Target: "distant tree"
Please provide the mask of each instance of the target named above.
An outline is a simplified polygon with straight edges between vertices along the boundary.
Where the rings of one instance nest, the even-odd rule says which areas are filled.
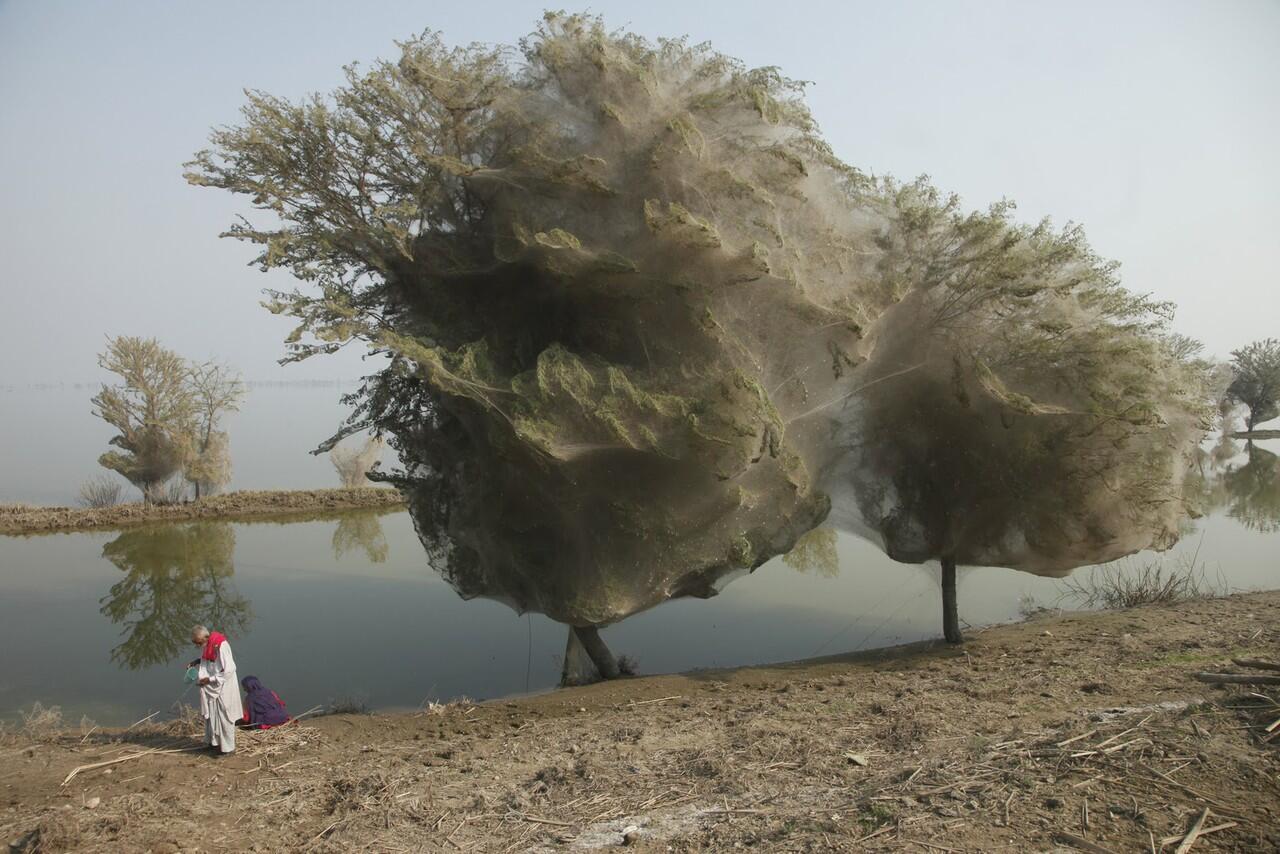
[[[378,462],[384,446],[384,440],[380,437],[369,437],[361,447],[337,445],[330,450],[329,456],[345,488],[355,488],[368,485],[367,474]]]
[[[99,459],[100,465],[120,474],[140,489],[146,503],[163,500],[163,484],[181,470],[190,453],[195,411],[187,361],[163,347],[154,339],[120,336],[108,339],[107,350],[99,356],[99,366],[121,377],[122,382],[114,386],[105,385],[92,399],[95,414],[120,432],[109,443],[121,450],[104,453]]]
[[[196,499],[229,483],[231,478],[231,465],[228,434],[220,429],[221,420],[227,413],[237,411],[246,391],[240,376],[229,367],[213,362],[191,366],[189,380],[195,408],[195,432],[191,456],[184,468],[184,476],[192,485]]]
[[[1255,425],[1270,420],[1280,414],[1280,340],[1269,338],[1232,351],[1232,364],[1235,371],[1235,377],[1227,391],[1232,398],[1248,407],[1249,413],[1246,419],[1246,429],[1251,432]]]

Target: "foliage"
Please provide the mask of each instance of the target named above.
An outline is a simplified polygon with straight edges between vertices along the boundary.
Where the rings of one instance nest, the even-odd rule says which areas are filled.
[[[119,482],[108,476],[103,475],[88,479],[80,488],[78,500],[81,506],[91,508],[102,508],[114,506],[120,503],[122,490],[122,486]]]
[[[184,477],[193,485],[195,498],[215,492],[231,481],[231,465],[228,433],[219,429],[222,418],[228,413],[237,411],[247,389],[238,374],[227,366],[212,362],[191,365],[189,382],[196,412],[195,435],[191,456],[184,468]]]
[[[834,528],[824,526],[812,530],[798,539],[793,549],[783,557],[784,563],[800,572],[813,572],[824,577],[833,578],[839,575],[839,561],[837,549],[838,534]]]
[[[1280,340],[1269,338],[1232,351],[1232,364],[1236,374],[1228,390],[1230,397],[1248,407],[1249,411],[1246,422],[1246,430],[1252,431],[1255,425],[1264,423],[1280,415]]]
[[[344,488],[356,488],[368,485],[368,474],[378,463],[385,444],[384,440],[378,436],[370,436],[358,447],[350,445],[335,445],[329,452],[330,459],[336,470]]]
[[[269,293],[268,308],[299,322],[287,341],[290,360],[334,351],[355,340],[388,360],[349,400],[354,414],[338,437],[367,428],[389,437],[405,468],[387,476],[404,491],[430,560],[464,596],[489,595],[576,625],[602,625],[677,595],[713,595],[718,579],[785,553],[822,521],[872,536],[902,561],[948,556],[1052,573],[1172,540],[1184,509],[1180,488],[1190,446],[1208,419],[1207,392],[1194,347],[1166,333],[1170,307],[1121,289],[1113,265],[1094,256],[1078,226],[1017,225],[1009,202],[970,214],[923,179],[905,184],[866,176],[833,156],[803,102],[803,85],[768,67],[752,69],[705,46],[607,31],[596,17],[551,13],[518,48],[450,48],[432,32],[402,43],[399,59],[348,71],[343,88],[296,103],[251,91],[241,126],[218,129],[189,167],[188,180],[246,196],[263,216],[231,226],[229,236],[255,244],[261,269],[286,268],[301,282],[298,291]]]
[[[194,413],[192,397],[187,381],[187,362],[175,353],[164,348],[154,339],[122,336],[108,339],[107,351],[99,357],[99,366],[121,377],[122,382],[114,387],[105,386],[92,400],[96,414],[120,432],[109,442],[123,451],[103,454],[98,460],[101,465],[120,474],[140,489],[146,502],[161,500],[163,484],[180,470],[189,452]]]
[[[237,410],[245,389],[238,375],[218,363],[192,364],[152,339],[122,336],[108,339],[108,348],[99,358],[99,365],[122,378],[118,386],[105,386],[92,400],[97,414],[120,432],[109,441],[124,451],[103,454],[98,463],[122,475],[141,490],[146,503],[173,503],[186,497],[182,484],[165,486],[179,472],[194,486],[196,498],[229,482],[231,467],[227,434],[217,429],[224,413]]]

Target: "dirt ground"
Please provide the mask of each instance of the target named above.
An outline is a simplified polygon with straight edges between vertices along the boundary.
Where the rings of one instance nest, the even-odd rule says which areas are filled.
[[[241,738],[240,749],[229,759],[176,750],[192,747],[190,723],[146,724],[124,733],[10,734],[0,752],[0,833],[14,851],[576,851],[624,846],[647,852],[727,851],[1174,851],[1197,819],[1205,817],[1191,851],[1280,851],[1280,740],[1278,686],[1212,686],[1193,680],[1195,670],[1247,672],[1232,657],[1280,658],[1280,591],[1100,613],[1050,616],[973,633],[961,648],[927,644],[784,665],[630,679],[506,701],[431,707],[412,714],[328,716]],[[76,766],[122,760],[82,771],[63,784]]]
[[[370,487],[350,489],[239,491],[208,497],[196,502],[173,505],[145,505],[141,503],[128,503],[106,508],[47,507],[16,504],[0,504],[0,535],[25,535],[100,529],[113,529],[158,522],[196,520],[250,521],[265,518],[309,516],[344,510],[404,506],[398,490]]]

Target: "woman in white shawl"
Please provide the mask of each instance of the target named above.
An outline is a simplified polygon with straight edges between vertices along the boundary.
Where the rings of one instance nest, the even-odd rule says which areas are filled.
[[[191,664],[198,667],[198,684],[200,688],[200,710],[205,722],[205,744],[224,756],[235,751],[236,722],[244,716],[235,663],[229,643],[223,634],[197,624],[192,633],[192,643],[203,647],[202,656]]]

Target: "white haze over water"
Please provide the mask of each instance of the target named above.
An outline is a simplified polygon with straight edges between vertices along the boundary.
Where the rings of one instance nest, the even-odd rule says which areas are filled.
[[[1279,334],[1280,165],[1273,148],[1279,135],[1280,4],[1267,2],[1037,5],[1010,3],[594,3],[590,6],[610,23],[651,36],[688,35],[753,64],[777,64],[791,77],[815,81],[809,101],[837,155],[858,167],[908,178],[924,172],[977,208],[1005,196],[1018,200],[1021,218],[1082,221],[1098,253],[1122,261],[1125,285],[1178,303],[1177,330],[1201,339],[1218,356],[1250,340]],[[258,307],[262,287],[289,287],[289,277],[245,267],[253,249],[217,238],[242,202],[186,186],[180,165],[204,145],[210,125],[236,122],[245,86],[293,97],[338,85],[343,63],[394,55],[393,41],[428,27],[443,30],[449,42],[510,42],[533,28],[541,3],[326,3],[112,4],[0,1],[0,385],[98,380],[95,358],[106,334],[154,335],[191,358],[220,357],[254,380],[353,378],[365,372],[356,351],[283,369],[274,365],[289,324]],[[56,417],[89,417],[87,405]],[[33,426],[53,416],[34,411]]]

